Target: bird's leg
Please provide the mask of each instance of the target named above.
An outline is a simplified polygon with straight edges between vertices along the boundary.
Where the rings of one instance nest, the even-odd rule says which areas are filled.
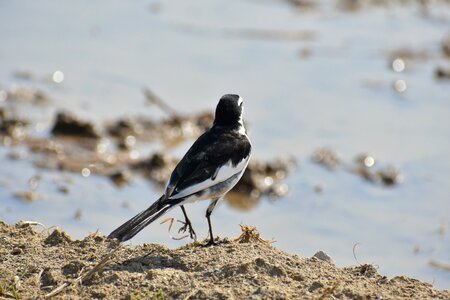
[[[186,232],[186,230],[189,230],[190,238],[196,241],[196,234],[192,226],[192,224],[188,217],[185,209],[183,205],[180,205],[181,208],[185,218],[185,221],[180,223],[183,223],[184,225],[180,228],[178,232]]]
[[[219,199],[214,199],[208,207],[206,213],[206,217],[208,221],[210,240],[203,246],[209,246],[214,245],[217,243],[214,241],[214,237],[212,231],[212,227],[210,218],[211,214],[215,207]]]

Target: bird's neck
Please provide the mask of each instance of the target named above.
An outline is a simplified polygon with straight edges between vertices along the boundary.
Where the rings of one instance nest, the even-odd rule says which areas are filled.
[[[213,124],[213,128],[216,128],[222,130],[227,129],[225,130],[235,131],[239,133],[240,134],[246,134],[246,130],[243,123],[242,118],[240,118],[239,121],[231,125],[226,124],[226,125],[214,122],[216,123]]]
[[[238,127],[237,129],[240,134],[244,134],[244,135],[246,134],[246,130],[244,126],[242,116],[240,116],[238,123]]]

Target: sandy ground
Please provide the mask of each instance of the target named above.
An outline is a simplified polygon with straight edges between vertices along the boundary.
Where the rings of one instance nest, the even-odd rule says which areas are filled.
[[[412,299],[450,299],[450,291],[438,291],[429,284],[404,276],[397,276],[390,279],[377,273],[377,269],[370,265],[361,265],[345,268],[337,268],[327,256],[319,253],[310,258],[304,258],[284,252],[259,239],[255,232],[239,240],[222,240],[218,246],[204,247],[197,243],[192,243],[180,248],[172,250],[162,245],[146,244],[139,246],[120,246],[103,269],[89,278],[76,281],[79,276],[87,273],[112,249],[118,245],[95,233],[81,240],[73,240],[64,232],[57,230],[42,230],[39,226],[22,223],[10,226],[0,221],[0,298],[40,299],[62,284],[68,283],[67,287],[54,297],[60,299],[85,299],[89,298],[108,299],[270,299],[278,298],[289,299]]]

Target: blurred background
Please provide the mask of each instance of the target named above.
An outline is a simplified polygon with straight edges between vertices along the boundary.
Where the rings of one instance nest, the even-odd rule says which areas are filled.
[[[0,1],[0,8],[0,220],[13,224],[20,220],[38,221],[48,227],[59,226],[77,239],[96,231],[106,234],[157,199],[172,168],[199,134],[211,124],[212,113],[220,97],[226,93],[238,93],[244,98],[245,119],[253,145],[252,166],[240,188],[214,212],[212,220],[215,235],[233,238],[240,234],[239,224],[255,225],[263,238],[274,240],[274,246],[301,256],[311,256],[320,249],[328,253],[339,267],[371,262],[386,276],[407,275],[432,283],[438,288],[450,289],[450,183],[450,1],[312,0],[154,1],[126,1]],[[157,243],[177,247],[190,242],[188,238],[177,240],[179,223],[169,232],[169,224],[156,222],[133,239],[130,244]],[[199,239],[207,238],[206,203],[186,206]],[[173,210],[168,216],[183,220],[180,211]]]

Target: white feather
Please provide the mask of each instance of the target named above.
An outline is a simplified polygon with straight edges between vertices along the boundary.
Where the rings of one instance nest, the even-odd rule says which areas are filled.
[[[175,195],[170,197],[170,199],[177,199],[191,195],[203,190],[207,189],[217,184],[225,181],[234,175],[241,173],[237,180],[230,185],[230,189],[235,185],[242,175],[244,173],[242,172],[246,167],[250,158],[250,154],[249,156],[240,161],[237,165],[233,167],[231,160],[220,168],[217,173],[217,175],[214,179],[210,178],[206,180],[196,184],[188,187]],[[196,199],[191,200],[200,200],[200,198]],[[208,195],[205,195],[206,200]]]
[[[243,117],[242,117],[244,112],[244,108],[242,105],[241,112],[241,113],[239,117],[238,124],[239,122],[239,127],[238,131],[241,135],[245,135],[246,137],[246,131],[243,122]],[[241,97],[239,97],[238,104],[240,106],[243,101]]]
[[[244,135],[248,138],[247,134],[246,136],[246,131],[244,126],[242,126],[244,125],[240,123],[240,125],[238,131],[239,134]]]

